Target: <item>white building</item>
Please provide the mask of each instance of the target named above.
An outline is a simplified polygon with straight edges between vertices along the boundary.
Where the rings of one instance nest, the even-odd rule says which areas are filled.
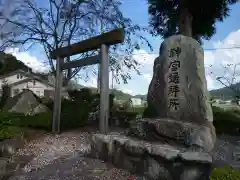
[[[232,104],[232,100],[226,100],[225,103],[229,105]]]
[[[0,76],[0,83],[1,93],[2,91],[2,85],[7,84],[10,88],[10,93],[11,97],[12,97],[23,91],[26,89],[30,90],[40,97],[46,96],[51,97],[54,95],[54,83],[50,82],[49,80],[41,78],[40,76],[36,76],[36,75],[29,72],[26,72],[22,70],[19,70]]]
[[[131,98],[131,102],[133,106],[139,106],[143,104],[141,99],[139,98]]]

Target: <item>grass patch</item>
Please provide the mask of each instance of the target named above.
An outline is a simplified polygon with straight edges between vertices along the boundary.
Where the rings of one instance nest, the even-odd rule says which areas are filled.
[[[240,180],[240,170],[234,170],[232,167],[228,166],[223,168],[218,168],[214,169],[210,178],[210,180]]]
[[[6,139],[11,139],[15,137],[16,137],[20,136],[19,137],[23,135],[26,129],[24,128],[14,126],[0,125],[0,141],[2,141]]]

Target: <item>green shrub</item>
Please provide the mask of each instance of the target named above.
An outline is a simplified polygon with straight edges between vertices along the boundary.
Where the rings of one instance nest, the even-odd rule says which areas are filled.
[[[216,133],[219,134],[239,135],[240,135],[240,116],[232,111],[230,110],[225,110],[221,108],[212,106],[213,113],[213,117],[214,121],[213,122],[216,129]]]
[[[88,119],[89,113],[97,111],[97,107],[99,107],[100,103],[100,94],[96,93],[92,93],[88,88],[84,88],[79,91],[78,90],[68,91],[71,100],[64,100],[62,101],[61,124],[61,129],[70,129],[77,128],[83,126],[87,123]],[[111,109],[113,105],[114,94],[110,94],[109,99],[109,108]]]
[[[139,113],[135,112],[121,111],[113,111],[110,113],[110,117],[112,117],[109,119],[115,119],[115,118],[119,120],[120,124],[120,126],[125,128],[129,127],[130,122],[136,120],[137,114]]]
[[[8,126],[2,125],[0,123],[0,141],[2,141],[6,139],[10,139],[14,137],[19,136],[24,133],[24,129],[22,128],[12,126]]]
[[[3,108],[7,101],[7,100],[10,96],[10,87],[6,84],[4,85],[2,85],[2,94],[0,102],[0,108]]]
[[[52,114],[50,113],[40,113],[32,116],[19,113],[7,112],[1,111],[0,114],[0,124],[5,125],[15,126],[22,127],[29,127],[39,129],[51,130],[52,118]]]
[[[88,116],[90,109],[89,104],[85,102],[81,103],[75,103],[74,101],[64,100],[62,103],[61,120],[60,127],[61,125],[61,130],[66,130],[71,129],[78,128],[86,124],[87,120],[88,120]]]
[[[230,167],[227,167],[223,168],[218,168],[214,169],[210,178],[210,180],[239,180],[240,178],[240,170],[234,170]]]
[[[158,116],[158,114],[155,108],[152,104],[149,103],[147,107],[145,109],[143,113],[143,117],[146,118],[154,118]]]
[[[145,111],[146,107],[142,106],[140,106],[132,108],[134,109],[134,112],[139,113],[137,114],[143,115],[144,111]]]
[[[71,91],[70,94],[71,100],[62,100],[61,109],[61,121],[60,123],[61,131],[82,127],[86,124],[88,120],[89,112],[93,112],[99,104],[99,94],[93,94],[87,89],[83,89],[80,91]],[[53,114],[48,112],[46,113],[40,113],[32,116],[19,113],[0,111],[0,124],[4,125],[8,125],[22,127],[29,127],[38,129],[51,130]],[[49,109],[53,110],[53,101],[46,100],[48,101],[42,101]],[[112,105],[114,96],[110,94],[110,108]]]
[[[22,126],[34,128],[38,129],[51,130],[52,122],[52,117],[53,117],[52,113],[47,112],[45,113],[40,113],[33,116],[24,116],[23,119],[23,124],[21,124]]]

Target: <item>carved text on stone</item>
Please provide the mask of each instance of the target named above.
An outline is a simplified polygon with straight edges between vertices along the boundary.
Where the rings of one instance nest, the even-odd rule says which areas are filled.
[[[176,111],[178,110],[180,105],[178,95],[180,91],[179,85],[180,81],[179,73],[178,71],[180,67],[180,61],[178,60],[179,56],[181,53],[181,49],[180,47],[176,47],[169,50],[169,55],[170,61],[169,66],[168,83],[168,100],[169,98],[168,108]]]

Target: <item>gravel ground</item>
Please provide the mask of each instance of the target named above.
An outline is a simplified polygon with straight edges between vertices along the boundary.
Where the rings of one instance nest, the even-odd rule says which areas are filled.
[[[213,163],[215,167],[223,167],[227,165],[231,165],[233,168],[240,169],[240,138],[239,136],[235,136],[223,135],[218,137],[216,142],[215,147],[212,152],[213,159]]]
[[[76,179],[83,180],[147,180],[147,178],[134,175],[124,170],[114,168],[112,165],[97,159],[93,159],[84,157],[84,153],[88,152],[90,147],[89,139],[93,130],[85,130],[87,131],[82,130],[67,132],[58,135],[46,134],[33,139],[21,149],[12,157],[13,164],[12,166],[17,170],[10,180],[69,180],[78,180]],[[236,161],[233,161],[233,152],[240,152],[239,137],[232,137],[224,136],[218,138],[213,154],[215,167],[220,167],[229,164],[235,164],[235,166],[239,168],[240,163]],[[136,178],[129,178],[134,177]]]
[[[128,172],[127,171],[115,168],[110,164],[104,162],[100,160],[88,158],[82,155],[90,150],[89,137],[90,139],[91,133],[89,132],[85,132],[78,130],[80,131],[74,131],[63,133],[59,135],[46,134],[43,136],[32,140],[16,153],[12,159],[15,159],[15,164],[18,163],[19,159],[26,159],[25,165],[23,160],[14,175],[9,180],[48,180],[52,179],[67,180],[73,180],[77,179],[82,180],[139,180],[147,180],[146,178],[133,175]],[[131,178],[133,176],[136,178]]]

